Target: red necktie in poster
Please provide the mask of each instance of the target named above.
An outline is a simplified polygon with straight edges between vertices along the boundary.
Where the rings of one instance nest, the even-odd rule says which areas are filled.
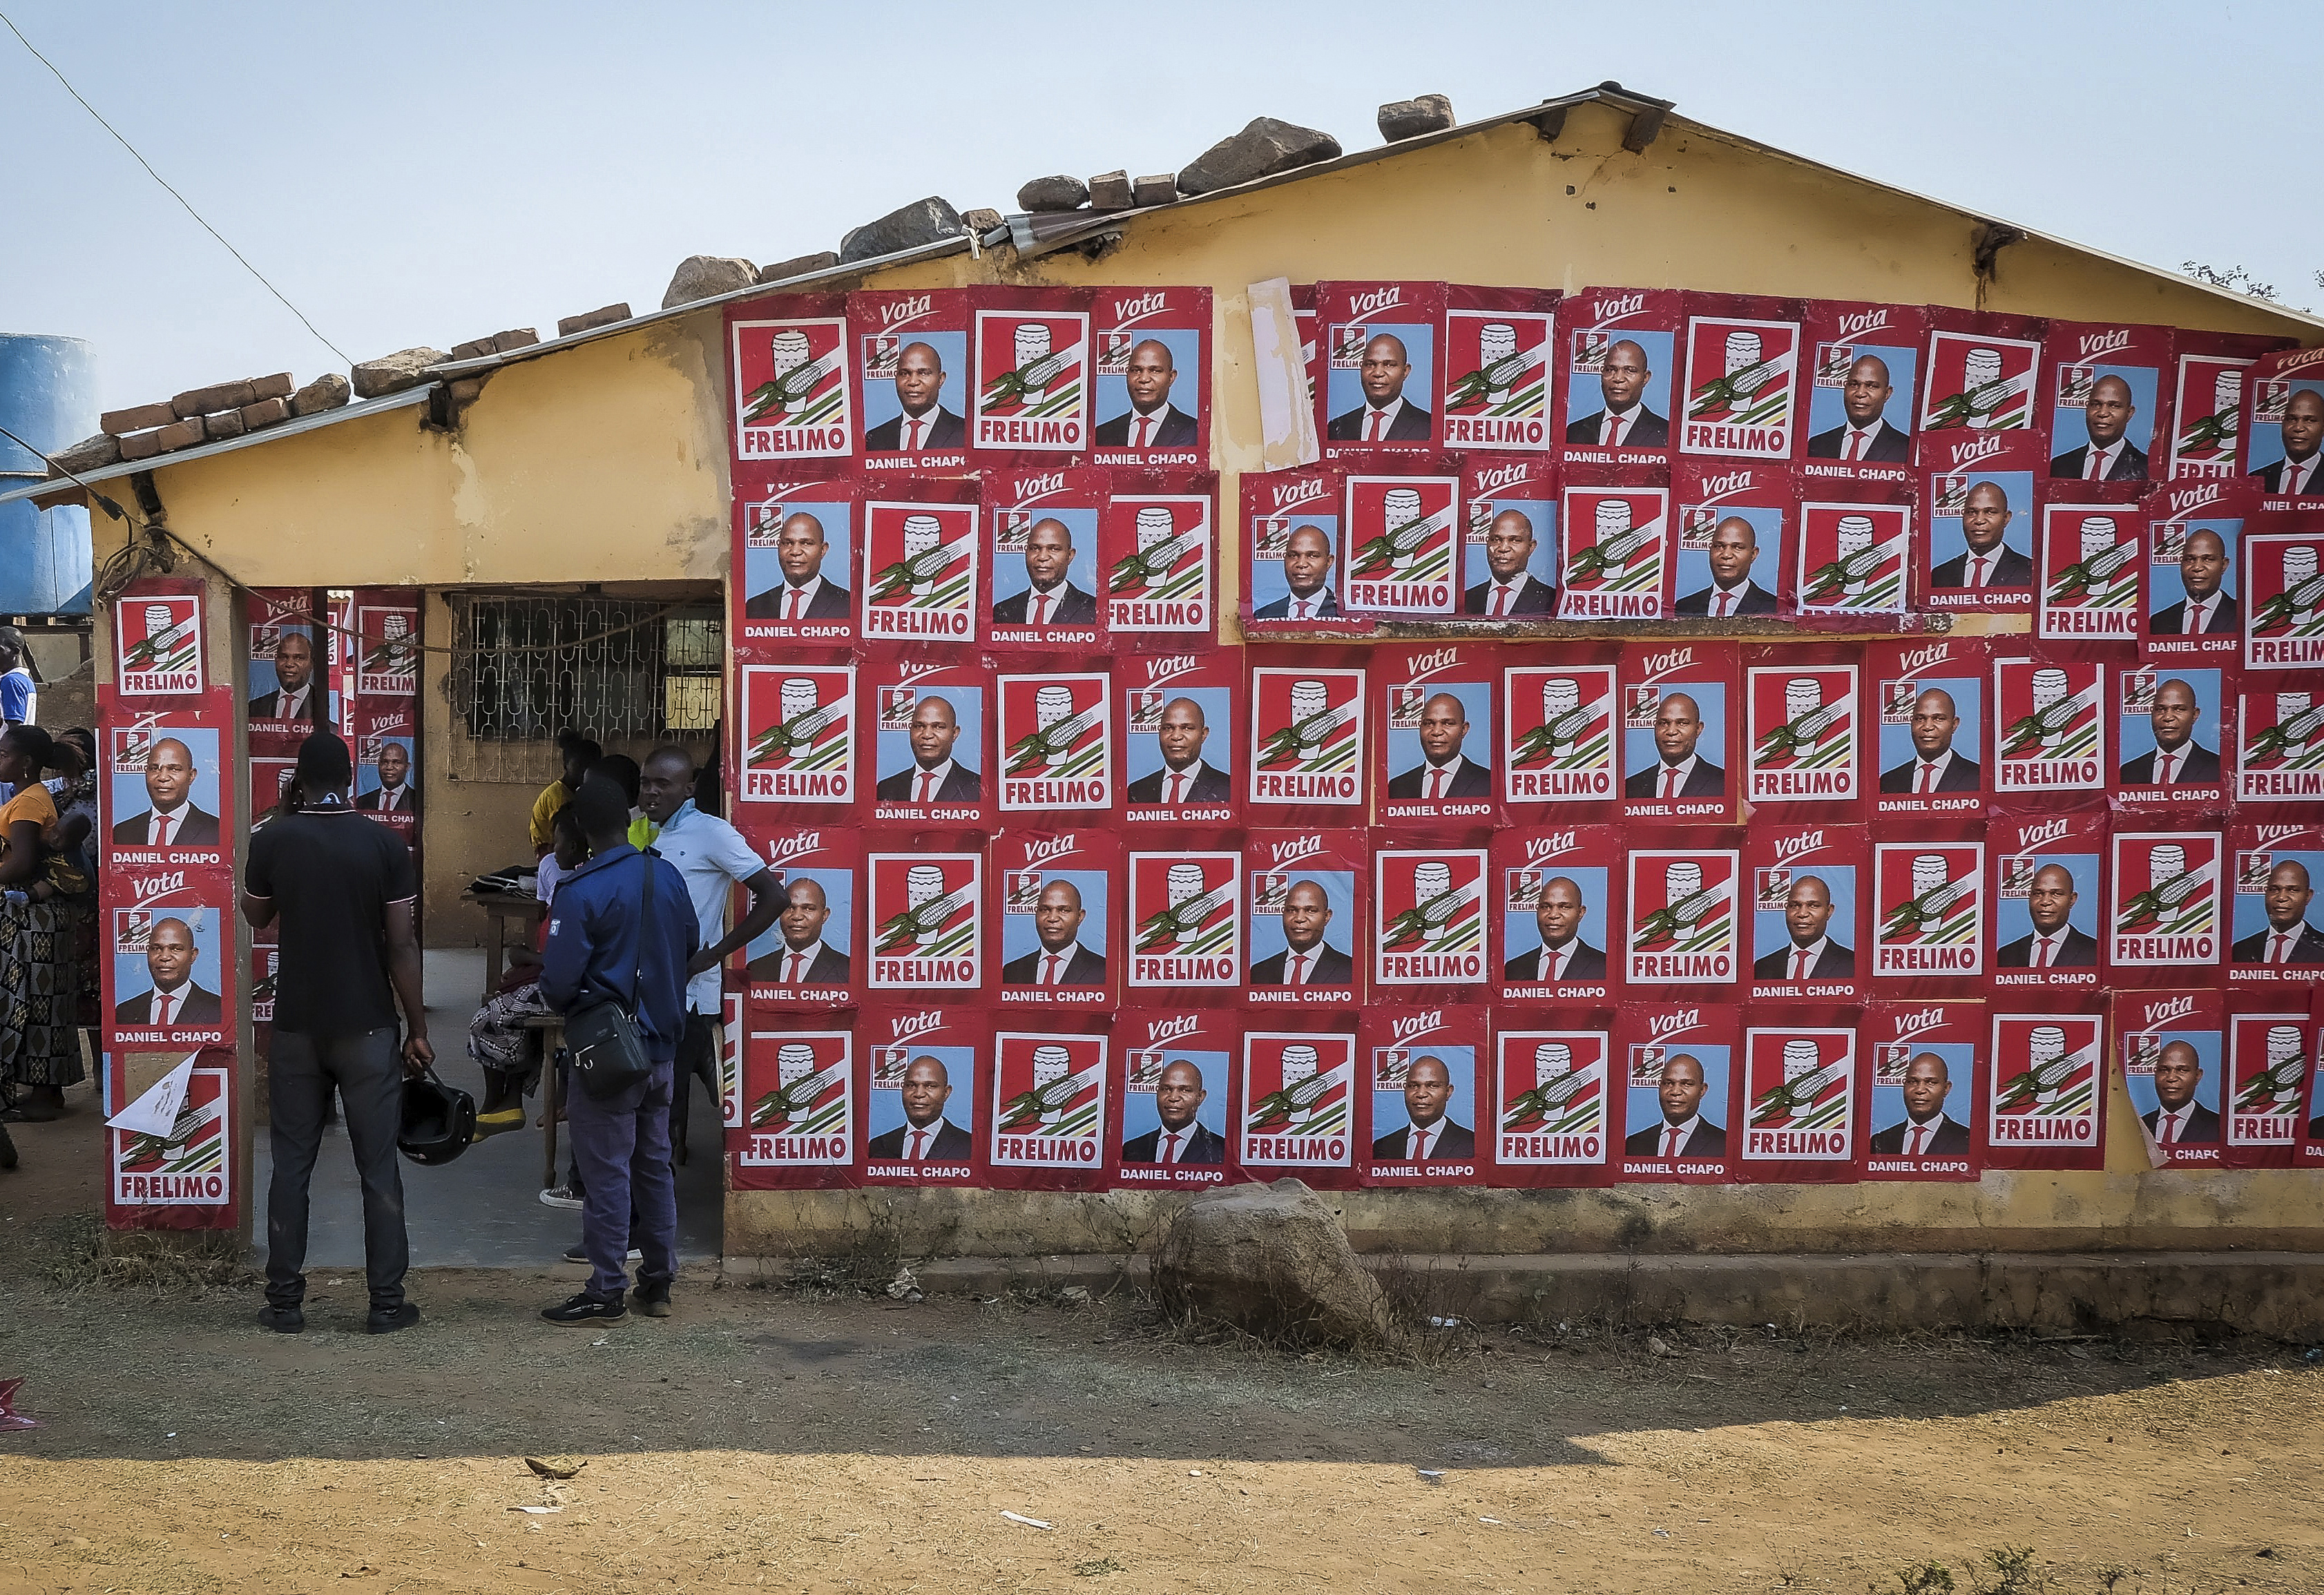
[[[1660,797],[1666,799],[1674,798],[1679,795],[1679,770],[1674,767],[1665,766],[1662,771],[1663,786]]]
[[[1366,441],[1377,442],[1381,440],[1382,431],[1383,412],[1378,410],[1369,411]]]
[[[1601,446],[1609,447],[1618,446],[1624,423],[1622,418],[1609,411],[1606,414],[1602,429],[1604,435],[1601,439]]]

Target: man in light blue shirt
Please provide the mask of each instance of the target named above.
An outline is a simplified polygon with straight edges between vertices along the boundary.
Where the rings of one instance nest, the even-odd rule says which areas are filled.
[[[665,743],[649,754],[641,771],[640,801],[647,819],[658,827],[654,846],[684,877],[698,923],[701,948],[689,962],[686,1033],[679,1050],[671,1117],[674,1157],[686,1161],[690,1075],[699,1075],[715,1102],[719,1098],[717,1072],[723,1010],[720,967],[733,952],[745,946],[774,924],[785,900],[775,877],[740,833],[724,819],[702,813],[691,800],[697,772],[691,756],[680,746]],[[724,928],[733,888],[739,883],[752,894],[749,910],[731,931]]]

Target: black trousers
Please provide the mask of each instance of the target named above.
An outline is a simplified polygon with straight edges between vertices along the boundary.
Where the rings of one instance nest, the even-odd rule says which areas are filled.
[[[409,1246],[396,1139],[400,1126],[402,1074],[394,1028],[324,1037],[277,1029],[269,1056],[272,1176],[267,1212],[266,1298],[272,1306],[293,1306],[303,1301],[310,1186],[333,1088],[337,1090],[362,1189],[369,1295],[373,1309],[392,1309],[403,1304]]]

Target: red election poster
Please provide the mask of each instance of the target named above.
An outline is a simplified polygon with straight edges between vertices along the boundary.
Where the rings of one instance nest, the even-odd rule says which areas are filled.
[[[367,588],[355,590],[352,622],[355,635],[347,639],[355,665],[352,692],[358,699],[413,698],[419,693],[420,617],[418,599],[409,589]]]
[[[2227,862],[2223,832],[2217,829],[2127,830],[2117,827],[2112,834],[2111,894],[2107,917],[2109,986],[2218,982],[2225,967],[2228,941],[2223,877]]]
[[[863,989],[862,841],[860,830],[847,824],[765,826],[743,816],[745,839],[766,862],[780,906],[776,923],[744,948],[742,979],[752,1004],[762,1007],[834,1008],[853,1006]]]
[[[1071,652],[1084,658],[1102,648],[1105,633],[1097,594],[1102,586],[1099,526],[1109,489],[1108,473],[1096,469],[1046,466],[988,471],[982,479],[983,513],[987,523],[991,593],[988,641],[995,646]]]
[[[973,352],[975,366],[970,429],[971,457],[979,466],[1013,458],[1027,463],[1086,453],[1092,446],[1093,389],[1088,290],[1010,288],[971,289]]]
[[[1315,286],[1309,284],[1293,284],[1290,296],[1302,347],[1302,357],[1306,375],[1306,397],[1312,410],[1323,369],[1317,315],[1315,309]]]
[[[2067,641],[2127,641],[2140,634],[2145,547],[2140,505],[2134,502],[2105,502],[2092,489],[2077,490],[2061,485],[2042,507],[2042,554],[2036,585],[2038,635],[2047,640]]]
[[[1376,998],[1393,992],[1407,997],[1423,989],[1443,1002],[1484,1001],[1495,982],[1489,930],[1488,861],[1481,831],[1464,834],[1471,847],[1425,841],[1384,829],[1374,832],[1372,907],[1370,940],[1373,961],[1372,982]]]
[[[1729,1127],[1741,1129],[1735,1116],[1739,1102],[1740,1010],[1725,1004],[1679,1005],[1668,1001],[1625,1004],[1618,1010],[1615,1040],[1623,1073],[1624,1136],[1619,1176],[1624,1183],[1725,1184],[1734,1180],[1736,1165]]]
[[[938,993],[950,997],[977,994],[989,985],[988,964],[995,952],[985,917],[982,856],[974,838],[917,833],[882,837],[872,846],[909,844],[909,851],[868,853],[869,908],[864,923],[871,945],[871,972],[867,985],[872,991]]]
[[[1624,775],[1622,818],[1697,825],[1733,824],[1739,816],[1743,712],[1739,649],[1732,643],[1712,641],[1629,642],[1622,650],[1619,680],[1623,707],[1622,766]]]
[[[355,808],[372,814],[410,846],[417,846],[420,815],[416,764],[418,754],[416,700],[359,697],[355,704]]]
[[[733,410],[736,424],[735,457],[738,461],[841,458],[855,452],[859,416],[850,365],[845,295],[781,295],[727,307],[726,320],[732,350]]]
[[[2312,904],[2317,882],[2324,880],[2324,825],[2311,822],[2270,823],[2244,820],[2228,832],[2233,896],[2227,930],[2230,939],[2227,982],[2237,989],[2262,989],[2324,982],[2324,910]]]
[[[2117,730],[2116,800],[2118,808],[2186,811],[2223,808],[2230,798],[2230,781],[2223,754],[2233,757],[2232,719],[2235,704],[2223,701],[2227,678],[2220,668],[2175,666],[2166,662],[2116,667]]]
[[[1093,465],[1203,467],[1210,461],[1212,289],[1193,286],[1093,290],[1090,300],[1095,354],[1091,460]]]
[[[993,1185],[1019,1189],[1102,1189],[1114,1161],[1106,1109],[1111,1091],[1112,1052],[1104,1015],[1090,1014],[1078,1019],[1059,1014],[1045,1028],[1001,1028],[995,1031],[990,1166]]]
[[[1364,475],[1360,465],[1351,467],[1345,478],[1344,526],[1348,551],[1341,578],[1341,607],[1350,614],[1384,619],[1446,619],[1459,613],[1462,594],[1457,559],[1462,534],[1462,493],[1456,461],[1449,457],[1412,456],[1397,463],[1413,466],[1436,465],[1434,475]]]
[[[2301,1109],[2308,1097],[2316,1032],[2309,1014],[2301,1011],[2250,1012],[2231,1009],[2227,1023],[2227,1061],[2221,1093],[2227,1166],[2238,1167],[2292,1167],[2301,1164]],[[2307,1130],[2313,1139],[2319,1126],[2310,1124]]]
[[[1113,675],[1120,700],[1125,821],[1132,825],[1232,824],[1239,811],[1241,785],[1236,766],[1241,749],[1238,721],[1246,711],[1242,651],[1237,648],[1171,654],[1116,652]]]
[[[2054,1001],[2033,1011],[1997,1003],[1991,1015],[1987,1070],[1987,1167],[2003,1169],[2099,1170],[2105,1166],[2104,1114],[2107,1094],[2103,1052],[2104,1019],[2096,1012],[2062,1011]]]
[[[1372,780],[1384,795],[1379,809],[1382,821],[1488,821],[1498,813],[1494,758],[1495,693],[1502,653],[1498,645],[1478,642],[1381,644],[1372,650],[1370,673],[1375,727]]]
[[[2324,530],[2255,535],[2245,538],[2246,618],[2244,666],[2252,671],[2311,668],[2324,662]]]
[[[1854,1010],[1806,1007],[1762,1010],[1755,1006],[1748,1017],[1767,1022],[1745,1028],[1740,1102],[1744,1128],[1735,1164],[1738,1180],[1760,1183],[1851,1183],[1861,1177],[1869,1119],[1868,1074]]]
[[[1986,837],[1992,863],[1995,964],[1992,983],[1998,1000],[2022,989],[2097,991],[2106,929],[2107,816],[2101,810],[2061,814],[2034,811],[2012,811],[1990,816]]]
[[[146,705],[100,689],[102,813],[110,828],[101,841],[106,876],[123,870],[147,871],[184,871],[232,872],[233,795],[225,770],[231,752],[231,710],[222,693],[182,709]]]
[[[1847,645],[1812,644],[1748,649],[1745,655],[1744,688],[1748,715],[1745,733],[1745,798],[1760,820],[1861,820],[1868,787],[1864,745],[1860,650]]]
[[[1810,358],[1803,476],[1909,483],[1912,478],[1914,411],[1919,366],[1928,331],[1925,307],[1812,300],[1807,303],[1804,334]]]
[[[855,1033],[865,1056],[862,1176],[866,1186],[964,1186],[979,1181],[987,1154],[979,1109],[989,1097],[991,1015],[982,1005],[971,1002],[864,1008],[855,1017]]]
[[[1117,1005],[1120,983],[1120,844],[1118,834],[1107,828],[1084,828],[1069,831],[1003,829],[989,844],[987,863],[993,879],[994,922],[1000,928],[1000,1000],[1001,1005],[1110,1010]]]
[[[1764,297],[1689,294],[1684,398],[1678,447],[1683,454],[1732,456],[1775,460],[1789,459],[1798,453],[1803,332],[1801,302]]]
[[[182,1049],[230,1043],[235,1033],[236,956],[233,911],[235,884],[224,871],[170,868],[152,871],[124,870],[117,863],[103,875],[100,940],[110,1049],[135,1046]]]
[[[911,470],[936,473],[963,471],[968,465],[965,418],[968,407],[970,306],[963,290],[859,290],[847,296],[846,314],[852,334],[857,392],[862,404],[860,456],[866,471]]]
[[[1952,446],[1964,441],[1998,442],[2002,447],[1989,458],[1994,465],[2036,471],[2045,463],[2049,415],[2041,377],[2044,322],[2030,318],[1935,308],[1923,375],[1917,463],[1925,470],[1950,470],[1961,465]]]
[[[1489,1053],[1487,1016],[1481,1007],[1410,1008],[1376,1005],[1365,1010],[1360,1024],[1360,1067],[1370,1099],[1369,1156],[1363,1159],[1363,1183],[1373,1186],[1406,1187],[1485,1184],[1486,1163],[1476,1135],[1483,1097],[1480,1084]]]
[[[1547,618],[1555,612],[1559,564],[1557,466],[1553,454],[1505,456],[1473,454],[1463,456],[1462,615],[1489,619],[1517,617]]]
[[[742,1102],[742,1056],[746,1028],[744,1019],[746,998],[735,986],[732,965],[721,974],[725,985],[721,993],[721,1021],[718,1033],[717,1064],[722,1128],[728,1130],[741,1129],[743,1122]]]
[[[1567,466],[1667,465],[1670,458],[1674,376],[1680,364],[1678,346],[1685,314],[1685,296],[1678,290],[1594,288],[1566,295],[1558,307],[1557,408],[1554,421],[1561,428]]]
[[[740,800],[761,813],[794,818],[803,814],[835,822],[854,808],[862,794],[855,708],[856,668],[850,663],[748,665],[742,667],[742,721]]]
[[[850,643],[856,634],[854,556],[861,544],[862,488],[856,482],[829,481],[737,484],[734,499],[733,589],[741,608],[731,631],[737,657],[752,661],[779,662],[797,656],[799,646],[827,647]]]
[[[1246,818],[1255,823],[1361,825],[1366,817],[1365,654],[1352,650],[1254,647],[1246,651],[1250,663],[1250,758]]]
[[[2165,474],[2149,462],[2172,435],[2170,401],[2164,375],[2172,364],[2173,336],[2170,328],[2158,326],[2051,321],[2045,340],[2051,390],[2051,478],[2140,484]]]
[[[1124,652],[1116,656],[1112,680],[1120,702],[1115,746],[1121,751],[1125,819],[1148,825],[1232,820],[1239,803],[1237,712],[1246,685],[1240,649],[1204,649],[1175,654]]]
[[[1913,570],[1915,520],[1910,484],[1855,484],[1851,497],[1840,498],[1839,485],[1823,490],[1832,495],[1803,502],[1799,507],[1794,557],[1786,570],[1785,610],[1800,619],[1858,623],[1869,617],[1903,616],[1906,612],[1907,583]]]
[[[327,641],[318,644],[314,591],[304,588],[254,589],[246,597],[249,738],[254,751],[294,755],[299,742],[314,730],[328,724]]]
[[[1242,620],[1254,632],[1313,627],[1340,632],[1351,624],[1342,613],[1335,578],[1341,560],[1342,476],[1335,468],[1310,466],[1292,470],[1246,475],[1240,484],[1241,510],[1246,536]]]
[[[248,781],[247,800],[253,834],[279,815],[283,796],[288,790],[297,770],[295,757],[254,754],[245,761]]]
[[[1876,812],[1879,815],[1978,814],[1986,802],[1986,701],[1990,676],[1988,646],[1985,639],[1917,636],[1866,644],[1863,666],[1877,721]]]
[[[2235,720],[2236,756],[2235,795],[2240,806],[2300,814],[2299,807],[2324,801],[2324,697],[2301,677],[2273,677],[2254,673],[2240,678]]]
[[[870,499],[863,504],[864,548],[859,635],[867,641],[975,644],[982,638],[984,578],[980,555],[978,484],[975,481],[898,476],[879,484],[887,496]]]
[[[1559,514],[1563,562],[1555,613],[1560,620],[1633,620],[1663,618],[1669,613],[1674,567],[1670,489],[1645,480],[1647,472],[1637,469],[1625,472],[1599,471],[1599,484],[1568,484],[1561,493]]]
[[[1783,463],[1682,460],[1674,472],[1678,520],[1674,558],[1674,615],[1714,619],[1775,617],[1784,564],[1795,543],[1796,500],[1791,468]]]
[[[1224,1184],[1231,1178],[1229,1148],[1237,1119],[1234,1092],[1241,1046],[1243,1017],[1233,1010],[1190,1010],[1174,1006],[1125,1010],[1115,1018],[1112,1036],[1122,1055],[1121,1090],[1114,1103],[1113,1182],[1117,1188],[1193,1190]]]
[[[1554,290],[1466,287],[1450,286],[1444,320],[1443,438],[1444,447],[1464,450],[1545,451],[1553,448],[1551,387],[1554,314],[1559,297]]]
[[[1868,948],[1868,859],[1865,830],[1858,825],[1766,823],[1764,819],[1746,831],[1744,864],[1752,899],[1751,997],[1756,1000],[1853,1002],[1870,993],[1869,956],[1859,959],[1858,948]]]
[[[2289,348],[2260,358],[2246,379],[2242,420],[2242,470],[2255,480],[2270,509],[2304,508],[2297,501],[2324,495],[2324,472],[2319,469],[2319,445],[2324,442],[2324,347]]]
[[[202,582],[146,577],[132,583],[114,603],[112,618],[115,650],[113,690],[124,703],[140,705],[200,698],[210,679],[206,668],[205,591]]]
[[[2222,1092],[2227,1089],[2225,994],[2209,991],[2116,991],[2110,1000],[2112,1027],[2123,1082],[2153,1166],[2221,1166],[2224,1163]],[[2291,1137],[2296,1138],[2296,1120],[2287,1116]]]
[[[862,1106],[853,1032],[839,1016],[761,1012],[747,1013],[742,1046],[742,1126],[726,1131],[735,1189],[822,1189],[854,1185],[862,1152]]]
[[[1242,1038],[1239,1121],[1235,1160],[1245,1176],[1264,1180],[1292,1175],[1318,1188],[1354,1187],[1360,1176],[1357,1148],[1365,1139],[1369,1092],[1358,1089],[1358,1038],[1352,1012],[1296,1019],[1285,1015],[1273,1029],[1246,1028]]]
[[[1546,824],[1557,819],[1589,820],[1609,817],[1623,779],[1617,764],[1618,644],[1561,643],[1557,665],[1506,665],[1502,675],[1502,744],[1498,751],[1504,801],[1511,813]]]
[[[1131,852],[1128,856],[1126,982],[1133,1001],[1184,1003],[1239,999],[1242,986],[1246,937],[1241,853],[1232,851]]]
[[[2200,478],[2229,479],[2243,474],[2239,462],[2244,392],[2248,373],[2260,356],[2284,346],[2284,340],[2261,336],[2181,330],[2177,333],[2172,429],[2167,471],[2158,466],[2153,474],[2177,481]]]
[[[1500,893],[1500,978],[1497,999],[1505,1003],[1571,1002],[1606,999],[1613,981],[1607,953],[1609,937],[1619,937],[1626,924],[1619,899],[1625,879],[1622,830],[1612,825],[1582,825],[1560,829],[1497,829],[1492,841],[1493,879]]]
[[[1245,999],[1253,1007],[1352,1008],[1360,1001],[1362,987],[1353,949],[1366,925],[1363,899],[1369,871],[1367,833],[1360,828],[1316,831],[1253,831],[1246,836],[1244,854],[1250,909],[1245,925],[1249,963]]]
[[[1175,650],[1206,642],[1218,634],[1217,588],[1216,475],[1209,471],[1116,471],[1099,521],[1099,567],[1103,584],[1098,594],[1102,626],[1118,642],[1142,649]]]
[[[1990,964],[1990,908],[1985,880],[1986,851],[1981,823],[1918,822],[1928,833],[1916,840],[1873,842],[1874,891],[1870,920],[1876,997],[1981,997]]]
[[[1078,816],[1104,816],[1118,808],[1121,792],[1109,672],[1025,668],[1036,660],[1002,660],[997,678],[1001,773],[999,807],[1002,814],[1065,814]]]
[[[872,818],[876,821],[985,827],[996,813],[993,724],[997,691],[990,662],[974,656],[960,659],[949,650],[932,655],[923,650],[875,650],[859,668],[871,716]]]
[[[2209,662],[2233,664],[2242,647],[2241,613],[2236,596],[2246,586],[2241,574],[2242,536],[2247,517],[2256,510],[2257,495],[2237,484],[2217,478],[2172,484],[2149,495],[2141,516],[2146,535],[2145,586],[2141,631],[2142,650],[2150,660],[2204,659]]]
[[[1977,1178],[1982,1161],[1982,1138],[1978,1135],[1979,1056],[1987,1039],[1984,1004],[1972,1002],[1882,1003],[1868,1005],[1858,1030],[1870,1058],[1871,1133],[1868,1140],[1864,1178],[1878,1181],[1969,1181]]]
[[[1358,461],[1386,450],[1417,451],[1438,447],[1442,440],[1434,411],[1440,403],[1443,352],[1437,347],[1444,317],[1447,290],[1442,282],[1326,281],[1315,283],[1316,309],[1323,337],[1325,371],[1317,400],[1316,423],[1327,460]]]
[[[1671,846],[1631,849],[1627,856],[1628,933],[1623,981],[1631,989],[1661,988],[1679,997],[1716,1001],[1732,999],[1747,962],[1738,900],[1740,870],[1739,833],[1720,828],[1663,833],[1630,832],[1633,840],[1668,838]]]
[[[238,1229],[239,1207],[234,1186],[235,1147],[231,1050],[219,1047],[114,1051],[105,1054],[108,1102],[127,1104],[108,1121],[106,1135],[107,1151],[106,1222],[111,1229]]]
[[[1610,1027],[1613,1010],[1599,1008],[1525,1018],[1501,1013],[1494,1038],[1489,1184],[1500,1187],[1598,1187],[1611,1182],[1620,1129],[1613,1088],[1619,1072]],[[1515,1028],[1528,1025],[1579,1024],[1583,1028]]]
[[[1923,443],[1921,454],[1932,463],[1925,475],[1924,523],[1916,566],[1922,604],[1933,610],[2029,613],[2034,603],[2035,475],[2031,468],[2011,463],[1999,433],[1956,432],[1951,442]]]
[[[2039,655],[1994,658],[1993,721],[1996,772],[1990,788],[2005,801],[2024,801],[2034,794],[2054,807],[2086,807],[2097,802],[2110,782],[2104,665],[2096,660]]]

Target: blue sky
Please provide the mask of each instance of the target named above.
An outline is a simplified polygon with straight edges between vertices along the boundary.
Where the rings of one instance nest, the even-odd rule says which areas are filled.
[[[741,254],[762,263],[835,245],[844,229],[927,193],[1009,210],[1019,182],[1047,171],[1172,171],[1260,113],[1327,129],[1351,149],[1376,144],[1375,106],[1423,91],[1448,92],[1463,117],[1496,113],[1608,78],[1676,101],[1681,114],[1819,160],[2154,264],[2246,265],[2294,305],[2323,304],[2312,115],[2301,113],[2317,12],[2288,4],[1947,5],[159,5],[0,0],[20,26],[208,217],[353,358],[462,340],[622,300],[655,307],[678,259],[694,253]],[[0,134],[10,155],[0,254],[0,329],[77,335],[98,345],[101,401],[112,406],[287,366],[302,379],[339,364],[163,194],[11,38],[0,33]]]

